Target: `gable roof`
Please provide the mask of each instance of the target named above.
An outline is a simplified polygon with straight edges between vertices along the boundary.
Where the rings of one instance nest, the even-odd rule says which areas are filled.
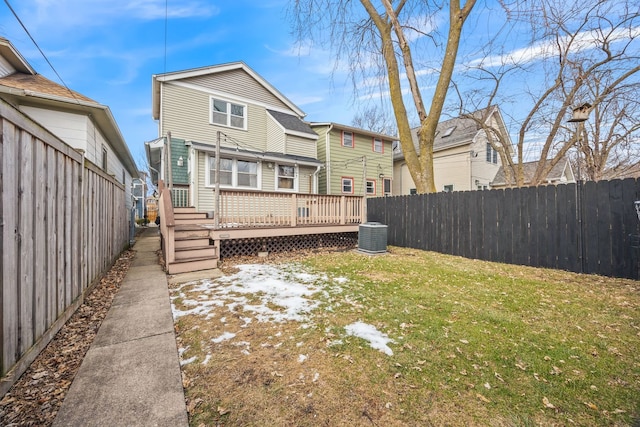
[[[272,110],[266,110],[274,119],[278,123],[283,127],[286,133],[294,133],[303,134],[304,136],[311,137],[314,139],[318,139],[318,136],[314,130],[307,123],[302,120],[297,116],[276,111]]]
[[[309,122],[309,124],[312,128],[315,127],[330,127],[334,129],[343,130],[355,133],[361,135],[369,136],[382,139],[388,141],[397,141],[398,137],[384,134],[350,126],[332,122]]]
[[[436,152],[465,145],[472,143],[477,134],[482,130],[482,126],[476,121],[480,120],[487,124],[491,118],[496,114],[499,126],[509,140],[510,139],[499,110],[498,106],[491,106],[476,111],[470,114],[471,117],[462,116],[449,119],[441,122],[437,124],[433,151]],[[419,149],[419,145],[418,132],[420,127],[411,128],[412,139],[417,152]],[[399,145],[398,148],[394,153],[394,160],[404,159],[404,156]]]
[[[14,72],[0,78],[0,95],[4,94],[16,97],[29,103],[44,108],[63,109],[69,111],[79,112],[90,115],[102,132],[131,176],[138,177],[138,169],[126,143],[108,106],[100,104],[90,98],[56,83],[38,74],[18,52],[8,39],[0,38],[0,55],[15,68]]]
[[[307,115],[291,101],[262,77],[242,61],[223,64],[196,68],[191,69],[152,75],[152,115],[155,120],[159,119],[160,109],[160,83],[219,73],[240,69],[246,72],[268,91],[286,105],[301,118]]]
[[[567,159],[561,159],[550,171],[545,179],[547,181],[562,181],[563,177],[567,178],[565,172],[567,168],[571,168]],[[523,163],[524,182],[526,186],[531,182],[540,161],[529,162]],[[493,180],[490,185],[493,186],[503,186],[507,185],[504,166],[500,166]],[[515,180],[512,180],[511,185],[515,184]]]

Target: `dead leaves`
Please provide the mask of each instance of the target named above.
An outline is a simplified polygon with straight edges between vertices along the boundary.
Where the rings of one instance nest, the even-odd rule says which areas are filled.
[[[51,425],[81,364],[83,359],[93,340],[99,327],[107,313],[136,252],[130,250],[123,253],[111,269],[101,279],[99,283],[87,296],[82,304],[40,354],[35,359],[27,370],[0,401],[0,425]]]
[[[544,398],[543,396],[542,402],[545,408],[552,409],[557,409],[555,405],[552,404],[546,396]]]

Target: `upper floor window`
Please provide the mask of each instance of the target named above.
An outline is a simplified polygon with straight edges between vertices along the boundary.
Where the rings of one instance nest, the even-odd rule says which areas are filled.
[[[376,181],[367,179],[366,182],[366,194],[369,195],[375,195],[376,193]]]
[[[295,166],[287,165],[277,165],[277,188],[280,190],[296,190],[296,173]]]
[[[383,153],[384,151],[383,141],[381,139],[377,138],[373,138],[373,151],[379,153]]]
[[[108,161],[108,153],[107,149],[103,144],[102,146],[102,169],[105,171],[107,171]]]
[[[453,192],[454,188],[454,185],[452,184],[448,185],[444,185],[443,190],[445,192]]]
[[[344,177],[341,179],[342,185],[342,193],[351,194],[353,194],[354,190],[354,179],[349,177]]]
[[[353,148],[354,146],[354,136],[352,132],[348,132],[344,131],[342,133],[342,146]]]
[[[215,98],[211,98],[211,123],[234,128],[242,129],[246,129],[246,106]]]
[[[486,161],[490,163],[497,164],[497,156],[498,158],[497,152],[492,146],[489,142],[486,145]]]

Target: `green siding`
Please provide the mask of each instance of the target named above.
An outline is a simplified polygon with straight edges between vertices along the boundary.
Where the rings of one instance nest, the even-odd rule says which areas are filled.
[[[354,195],[365,195],[366,187],[366,180],[372,180],[376,182],[376,196],[381,196],[383,189],[383,179],[380,175],[391,178],[393,173],[392,148],[392,141],[383,140],[384,148],[384,153],[373,152],[373,137],[354,133],[354,147],[342,147],[342,130],[334,128],[330,134],[330,158],[327,166],[332,194],[342,194],[342,177],[351,177],[354,181]],[[324,137],[323,143],[319,145],[319,151],[324,142]]]
[[[173,184],[182,185],[189,185],[188,162],[188,147],[185,146],[185,141],[181,139],[171,138],[171,162]],[[183,160],[183,166],[178,166],[178,160],[181,156]]]

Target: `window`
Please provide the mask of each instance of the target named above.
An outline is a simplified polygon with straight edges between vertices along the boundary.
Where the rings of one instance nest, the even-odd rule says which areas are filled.
[[[456,126],[452,126],[452,127],[447,128],[445,132],[443,133],[442,138],[449,137],[453,133],[456,128]]]
[[[296,189],[295,183],[295,179],[296,175],[295,166],[287,165],[278,165],[277,170],[277,189],[292,190]]]
[[[354,146],[354,136],[352,132],[348,132],[344,131],[342,133],[342,146],[353,148]]]
[[[237,186],[240,187],[257,188],[257,172],[258,166],[257,162],[252,162],[240,160],[237,160]]]
[[[492,146],[489,142],[486,145],[486,161],[490,163],[497,164],[497,152]]]
[[[373,151],[379,153],[383,153],[384,151],[383,141],[381,139],[377,138],[373,138]]]
[[[392,193],[391,187],[392,189],[391,182],[392,182],[391,178],[384,178],[383,181],[383,188],[384,196],[390,196]]]
[[[354,184],[354,179],[352,178],[343,177],[342,180],[342,193],[353,194]]]
[[[234,128],[246,129],[246,106],[244,105],[218,99],[211,98],[211,123]]]
[[[411,188],[409,192],[410,195],[416,195],[417,193],[417,189],[415,188]]]
[[[366,194],[369,195],[375,195],[376,193],[376,181],[367,179],[366,182]]]
[[[108,162],[107,161],[108,157],[108,153],[106,148],[103,144],[102,146],[102,169],[105,171],[107,171]]]
[[[239,187],[257,189],[259,180],[258,177],[258,163],[256,162],[235,159],[221,158],[220,163],[219,182],[221,186],[234,187]],[[208,170],[209,181],[208,185],[215,186],[215,172],[216,164],[215,157],[211,156],[208,163]]]
[[[449,185],[444,185],[443,191],[446,192],[453,192],[454,186],[453,184]]]

